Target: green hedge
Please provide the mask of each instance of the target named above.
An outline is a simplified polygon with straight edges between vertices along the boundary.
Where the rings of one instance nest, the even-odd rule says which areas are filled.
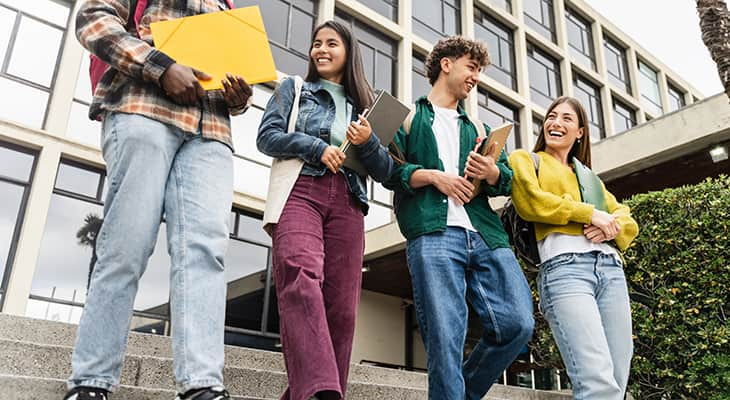
[[[632,303],[635,348],[630,381],[630,391],[636,399],[684,399],[727,400],[730,396],[730,176],[721,176],[696,185],[637,195],[626,201],[640,227],[640,234],[626,253],[626,272]],[[538,315],[536,331],[531,347],[539,364],[561,368],[559,353],[544,320]]]

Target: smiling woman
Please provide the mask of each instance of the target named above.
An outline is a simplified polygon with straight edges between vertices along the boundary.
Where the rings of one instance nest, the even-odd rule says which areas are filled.
[[[575,399],[624,398],[633,348],[628,290],[623,270],[624,262],[621,254],[638,234],[638,224],[631,218],[629,208],[620,204],[591,170],[590,126],[585,109],[577,99],[563,96],[553,101],[549,107],[533,151],[539,156],[538,173],[532,155],[523,149],[510,154],[510,164],[514,171],[512,186],[512,200],[519,215],[527,221],[533,222],[540,260],[537,280],[541,311],[551,327],[571,380]]]

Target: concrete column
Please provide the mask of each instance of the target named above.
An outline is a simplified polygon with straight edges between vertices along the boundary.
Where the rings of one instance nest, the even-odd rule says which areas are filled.
[[[31,288],[44,231],[59,162],[61,157],[61,150],[60,145],[45,145],[38,157],[24,219],[12,268],[3,309],[4,313],[22,316],[25,315],[26,307]]]
[[[61,57],[54,85],[54,89],[51,96],[44,128],[47,131],[63,137],[66,132],[80,67],[82,61],[83,49],[75,37],[74,29],[76,13],[82,2],[77,0],[72,10],[68,29],[65,34],[65,39],[61,51]]]
[[[336,0],[319,0],[318,15],[317,21],[317,25],[322,23],[328,20],[334,19],[335,11],[335,6]]]
[[[474,15],[474,0],[463,0],[461,3],[461,11],[460,15],[461,23],[461,35],[473,39],[475,38]],[[478,91],[475,87],[469,94],[469,95],[465,101],[465,108],[468,114],[476,118],[478,115]]]
[[[415,99],[412,96],[413,87],[412,70],[412,57],[413,51],[412,28],[412,0],[403,0],[398,2],[398,24],[401,28],[404,34],[398,46],[398,59],[397,63],[398,79],[397,94],[399,98],[407,104],[413,103]]]

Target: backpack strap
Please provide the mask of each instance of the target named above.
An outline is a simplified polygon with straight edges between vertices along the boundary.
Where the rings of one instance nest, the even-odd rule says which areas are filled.
[[[294,85],[294,95],[291,112],[288,121],[287,134],[295,131],[296,124],[298,116],[299,109],[299,105],[303,81],[302,77],[298,75],[293,75]]]
[[[411,127],[416,111],[416,105],[417,104],[413,103],[411,109],[411,110],[404,120],[402,126],[407,136],[408,134],[409,136]]]
[[[540,159],[538,154],[534,152],[530,152],[531,157],[535,168],[536,176],[539,171]]]

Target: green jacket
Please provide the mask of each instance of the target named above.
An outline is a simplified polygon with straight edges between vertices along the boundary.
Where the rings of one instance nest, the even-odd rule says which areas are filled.
[[[448,205],[447,196],[431,185],[415,189],[409,184],[413,172],[418,169],[437,169],[443,171],[444,167],[439,157],[437,144],[432,128],[434,112],[431,104],[424,95],[415,102],[416,111],[408,135],[401,126],[395,137],[394,141],[402,151],[406,161],[404,165],[398,165],[384,186],[395,191],[394,207],[401,233],[409,240],[424,234],[446,231]],[[510,195],[512,173],[506,154],[503,150],[497,162],[500,173],[499,181],[494,186],[483,183],[483,189],[477,197],[464,206],[472,224],[477,230],[490,248],[509,247],[508,238],[497,215],[488,202],[490,196]],[[460,145],[459,170],[463,173],[469,152],[473,149],[477,135],[476,129],[463,109],[458,107],[460,122]],[[488,133],[490,128],[485,125]]]

